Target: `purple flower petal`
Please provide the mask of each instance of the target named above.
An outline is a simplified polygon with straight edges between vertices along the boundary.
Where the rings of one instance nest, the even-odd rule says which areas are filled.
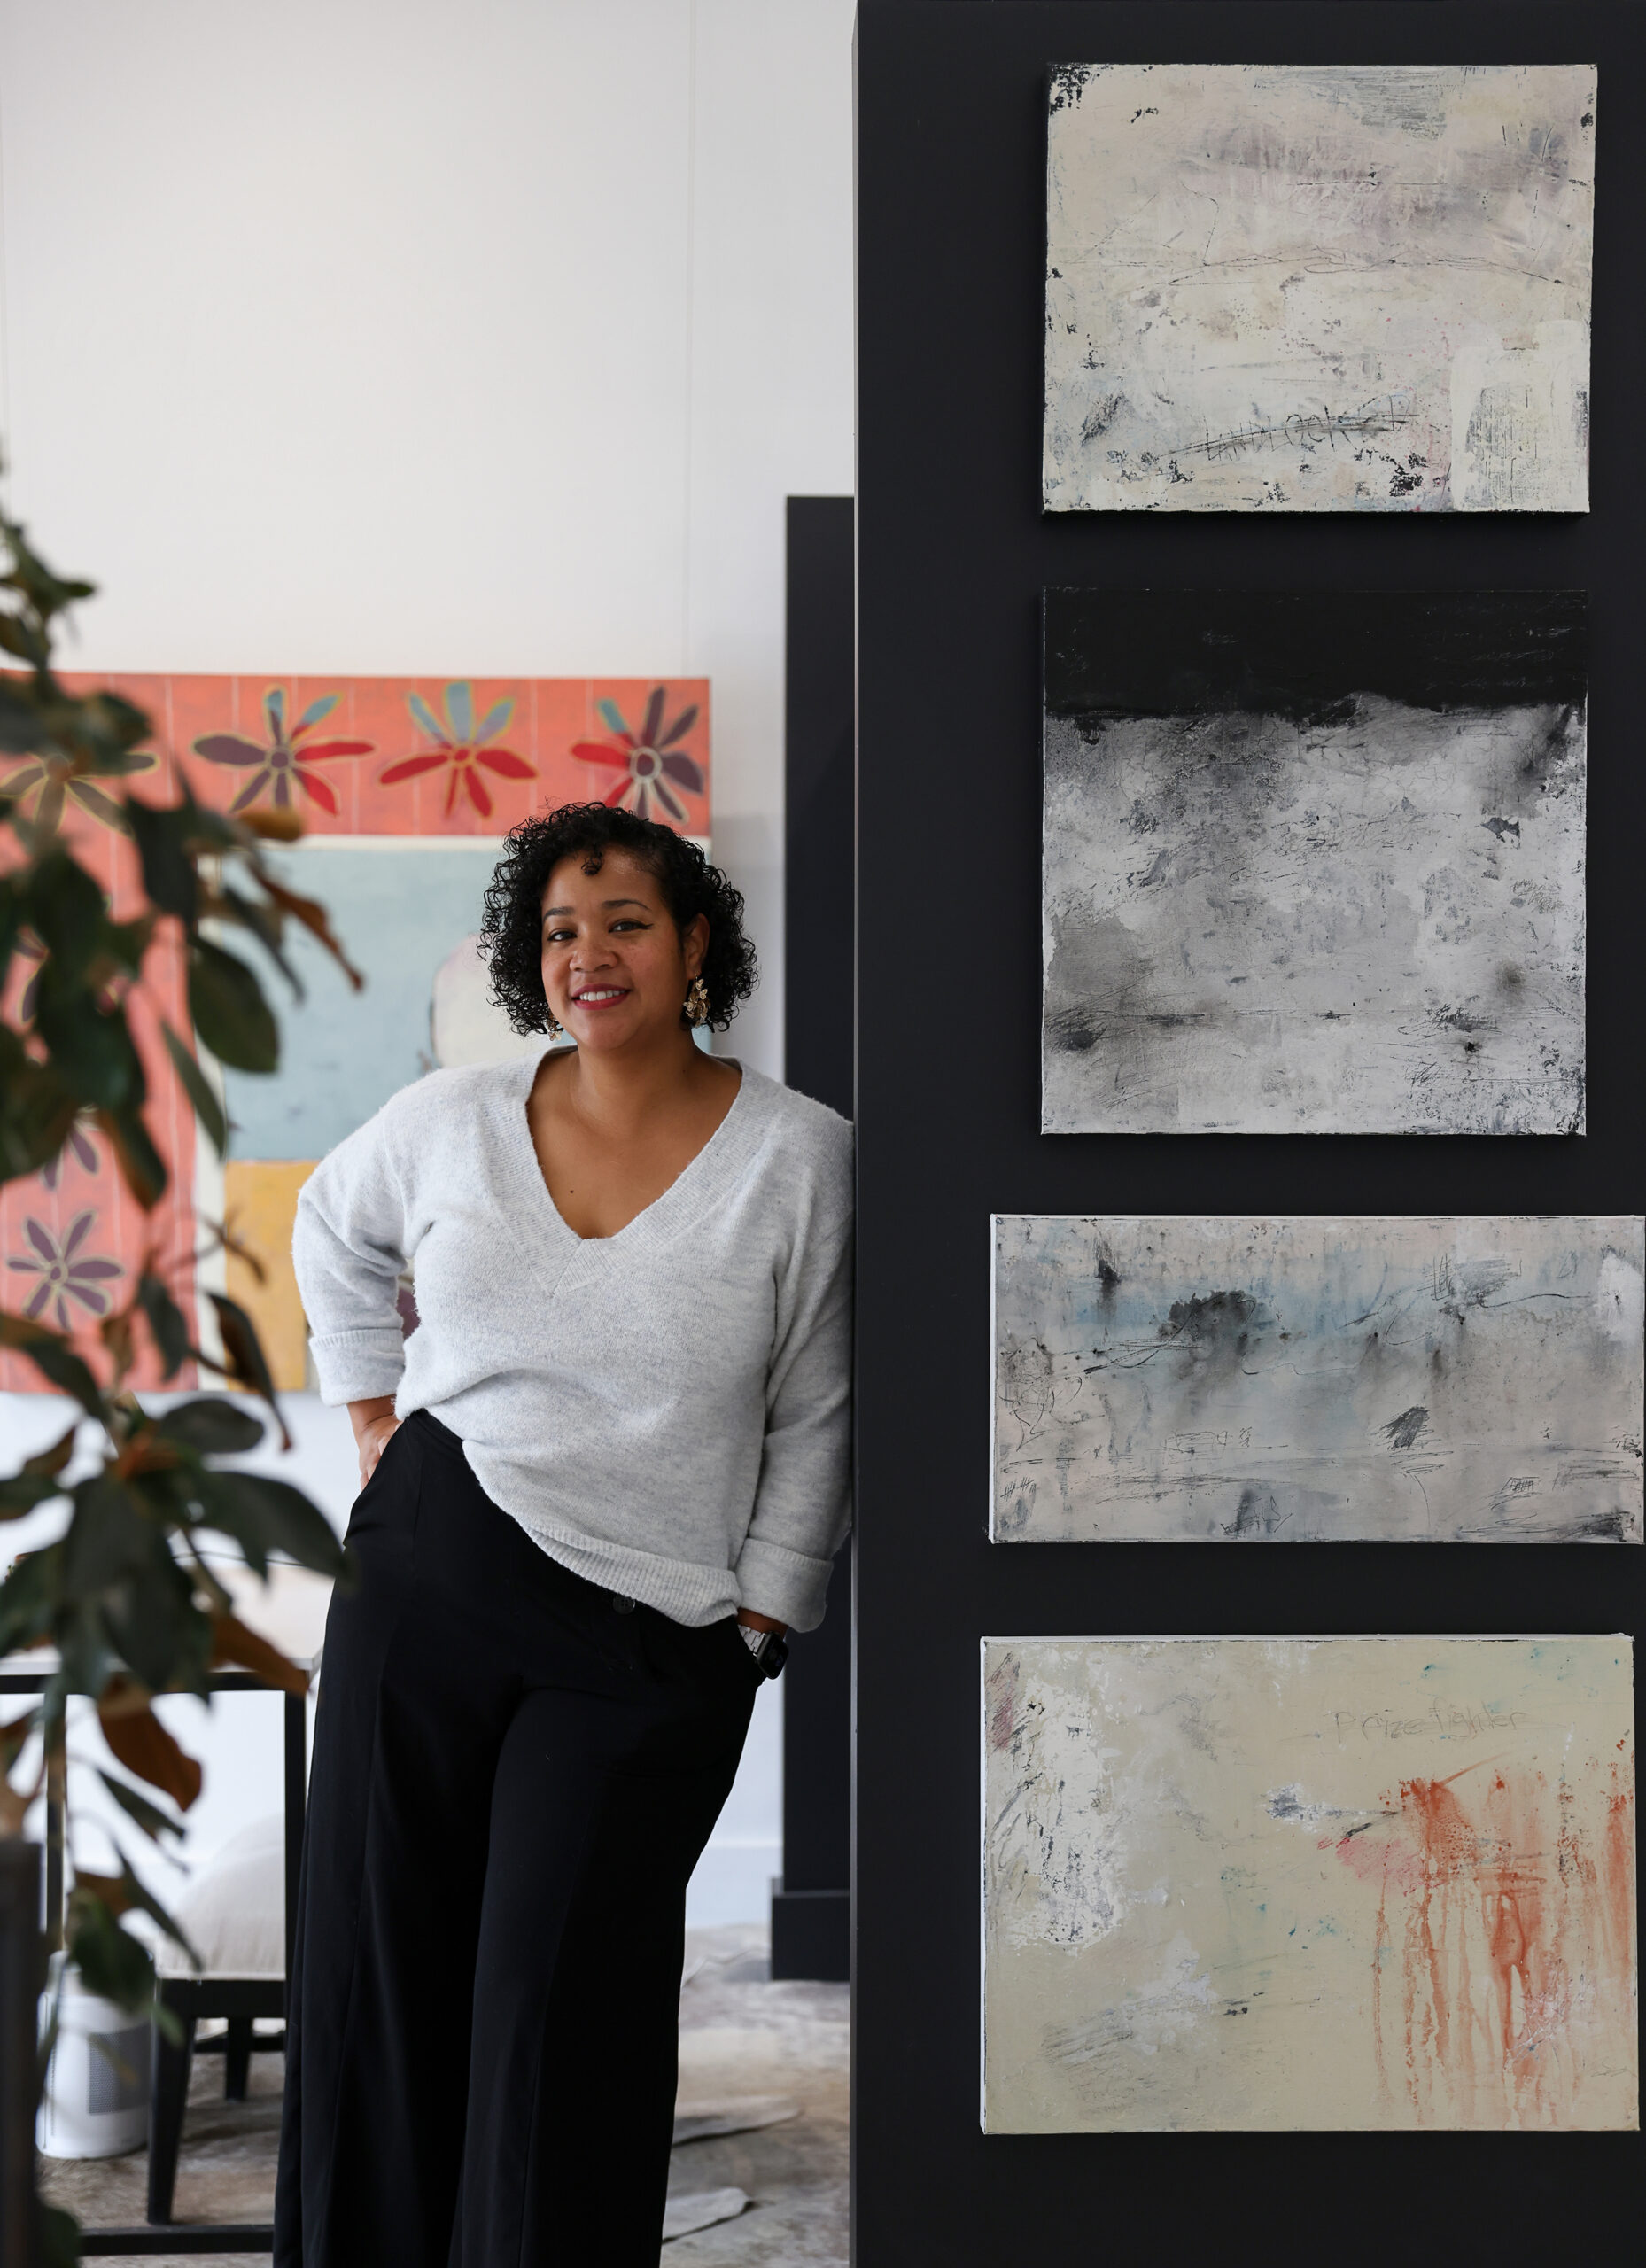
[[[659,776],[650,782],[651,788],[664,812],[679,825],[684,825],[687,815],[685,810],[664,781]]]
[[[82,1242],[96,1216],[93,1210],[88,1209],[78,1215],[71,1224],[62,1247],[62,1258],[66,1261],[71,1258]]]
[[[198,737],[192,744],[194,751],[212,762],[242,767],[266,762],[268,751],[264,745],[237,734],[218,734]]]
[[[266,765],[235,797],[229,808],[230,816],[249,806],[255,799],[271,777],[270,769]]]
[[[63,1332],[67,1332],[72,1330],[72,1323],[66,1301],[62,1296],[58,1296],[56,1305],[58,1325]]]
[[[648,699],[638,736],[642,745],[655,747],[663,716],[666,695],[664,687],[660,686],[654,689]]]
[[[83,1286],[71,1280],[65,1289],[95,1315],[101,1316],[107,1312],[109,1303],[104,1293]]]
[[[99,1168],[99,1156],[96,1146],[82,1129],[76,1126],[70,1129],[69,1143],[83,1169],[89,1173],[96,1173]]]
[[[27,1258],[13,1257],[7,1262],[7,1268],[13,1272],[42,1273],[40,1264],[34,1260]]]
[[[48,1231],[35,1219],[31,1216],[25,1220],[25,1231],[35,1248],[49,1264],[55,1264],[59,1255],[56,1242]]]
[[[24,1311],[28,1319],[38,1319],[50,1299],[52,1287],[49,1279],[42,1282],[27,1305]]]
[[[74,1262],[67,1271],[71,1283],[85,1280],[109,1280],[119,1277],[124,1272],[121,1262],[105,1257],[89,1257]]]
[[[697,704],[687,705],[670,725],[656,745],[664,749],[689,731],[696,720],[699,712]]]
[[[277,808],[288,808],[291,801],[291,785],[288,773],[284,771],[275,772],[272,801]]]
[[[702,794],[703,787],[703,772],[695,760],[676,750],[662,755],[659,759],[662,771],[679,786],[694,794]]]

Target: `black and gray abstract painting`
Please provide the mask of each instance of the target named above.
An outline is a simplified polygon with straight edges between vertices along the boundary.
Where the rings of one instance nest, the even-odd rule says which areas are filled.
[[[1509,1543],[1641,1542],[1644,1232],[1640,1216],[1003,1216],[994,1220],[994,1401],[991,1531],[995,1542],[1331,1542],[1353,1540]]]
[[[1582,593],[1227,593],[1053,589],[1044,598],[1043,1131],[1570,1134],[1584,1130],[1586,602]]]

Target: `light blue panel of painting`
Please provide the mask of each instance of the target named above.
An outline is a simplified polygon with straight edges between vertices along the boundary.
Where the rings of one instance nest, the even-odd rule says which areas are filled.
[[[287,928],[287,952],[307,997],[294,1003],[283,981],[263,967],[281,1024],[281,1068],[273,1077],[225,1074],[235,1156],[252,1159],[317,1160],[375,1113],[389,1097],[433,1067],[430,999],[435,972],[459,943],[479,928],[484,891],[498,861],[496,848],[443,843],[437,847],[299,850],[269,857],[282,881],[327,905],[334,930],[367,983],[356,993],[327,953],[296,923]]]

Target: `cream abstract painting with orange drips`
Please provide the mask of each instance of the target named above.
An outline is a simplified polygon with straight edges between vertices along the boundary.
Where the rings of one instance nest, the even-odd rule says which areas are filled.
[[[995,1640],[983,1642],[983,2124],[989,2132],[1271,2129],[1632,2129],[1638,2124],[1632,1645],[1627,1636]]]

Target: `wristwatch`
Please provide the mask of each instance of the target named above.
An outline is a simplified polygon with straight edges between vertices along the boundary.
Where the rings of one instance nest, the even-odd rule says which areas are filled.
[[[761,1674],[773,1680],[780,1674],[787,1659],[788,1651],[785,1639],[778,1633],[762,1630],[740,1622],[737,1626],[741,1635]]]

